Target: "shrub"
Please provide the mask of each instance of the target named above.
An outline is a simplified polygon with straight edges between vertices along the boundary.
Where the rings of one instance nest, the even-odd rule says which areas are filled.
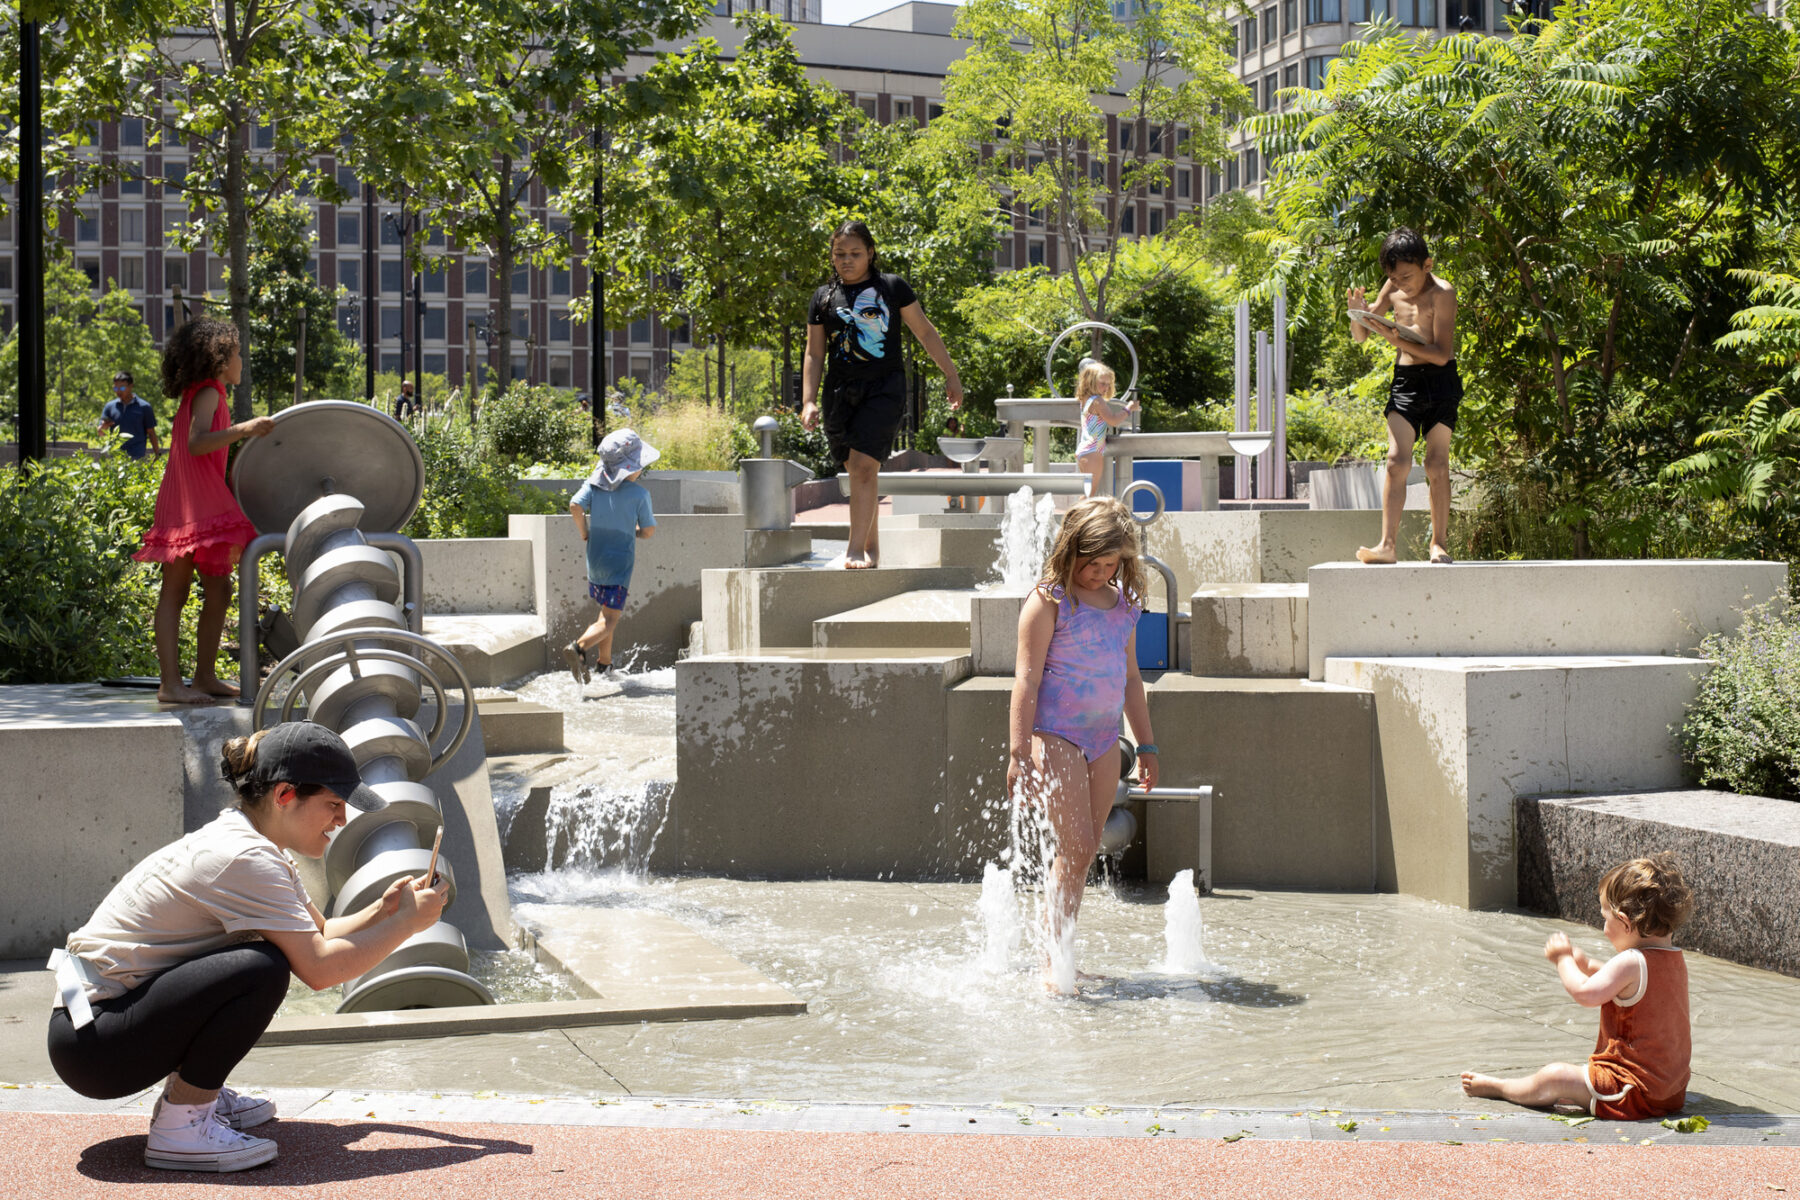
[[[732,414],[696,401],[666,401],[656,405],[641,404],[628,418],[615,418],[611,424],[614,429],[627,422],[661,454],[656,468],[667,470],[734,470],[739,458],[759,454],[759,443],[743,420]]]
[[[556,513],[567,507],[564,497],[526,485],[521,485],[505,467],[486,456],[464,426],[433,424],[418,442],[425,468],[425,488],[418,511],[402,532],[413,539],[506,537],[509,513]]]
[[[1386,455],[1388,428],[1383,413],[1386,398],[1373,399],[1354,392],[1337,395],[1316,391],[1289,395],[1287,414],[1287,443],[1290,460],[1334,463],[1342,459],[1382,459]]]
[[[1683,756],[1703,786],[1717,786],[1741,793],[1800,800],[1800,610],[1791,594],[1749,611],[1736,634],[1709,636],[1701,645],[1701,654],[1716,661],[1689,710],[1682,732]]]
[[[545,387],[517,384],[485,401],[480,414],[481,438],[487,452],[495,457],[517,463],[574,461],[588,456],[591,444],[591,419],[565,393]]]

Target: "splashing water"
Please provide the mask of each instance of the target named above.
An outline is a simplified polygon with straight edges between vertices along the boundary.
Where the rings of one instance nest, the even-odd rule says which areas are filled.
[[[978,910],[984,934],[981,964],[984,971],[991,975],[1005,974],[1010,970],[1012,957],[1020,947],[1024,933],[1011,871],[995,863],[985,864]]]
[[[1184,869],[1176,874],[1169,886],[1169,895],[1164,907],[1166,958],[1156,969],[1171,974],[1197,974],[1209,966],[1202,943],[1202,921],[1198,895],[1191,869]]]
[[[1050,547],[1055,524],[1055,498],[1051,495],[1037,497],[1034,504],[1032,489],[1026,485],[1008,499],[1002,525],[996,541],[996,563],[1002,585],[1009,589],[1027,590],[1037,582]]]
[[[545,861],[554,868],[619,869],[636,876],[646,873],[656,842],[666,823],[673,784],[663,780],[652,780],[616,787],[587,781],[560,785],[551,790],[545,818]]]

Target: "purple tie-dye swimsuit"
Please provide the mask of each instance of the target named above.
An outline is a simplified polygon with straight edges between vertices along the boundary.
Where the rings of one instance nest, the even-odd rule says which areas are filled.
[[[1086,604],[1078,605],[1058,586],[1047,593],[1058,603],[1055,628],[1046,654],[1033,731],[1058,736],[1076,745],[1090,763],[1099,758],[1115,744],[1119,735],[1127,674],[1127,648],[1142,607],[1122,594],[1113,608],[1102,610]]]

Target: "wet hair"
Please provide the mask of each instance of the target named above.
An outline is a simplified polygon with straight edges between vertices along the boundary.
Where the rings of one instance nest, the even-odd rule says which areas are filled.
[[[229,739],[222,746],[220,767],[222,777],[238,796],[238,807],[247,811],[258,809],[263,806],[273,785],[267,785],[259,792],[250,777],[256,765],[256,751],[268,730],[257,731],[248,736]],[[288,780],[296,786],[297,794],[302,798],[331,790],[323,785]]]
[[[1431,254],[1423,236],[1411,228],[1401,227],[1392,231],[1384,240],[1381,247],[1379,257],[1381,267],[1384,272],[1391,272],[1402,262],[1423,266]]]
[[[213,318],[201,317],[180,326],[169,338],[162,357],[161,383],[164,396],[179,400],[189,386],[211,379],[217,379],[239,346],[239,337],[235,325]]]
[[[1114,393],[1116,378],[1114,371],[1104,363],[1096,359],[1084,359],[1077,383],[1077,399],[1082,402],[1094,396],[1111,397]]]
[[[879,270],[879,257],[874,238],[866,223],[860,220],[845,220],[832,233],[828,243],[828,250],[833,247],[838,239],[845,237],[854,237],[863,243],[871,257],[869,270],[873,273]],[[835,277],[835,264],[832,268]]]
[[[1639,936],[1658,937],[1673,934],[1686,922],[1691,913],[1694,900],[1674,855],[1665,850],[1646,858],[1638,858],[1613,868],[1602,879],[1599,886],[1599,896],[1603,904],[1626,920]]]
[[[1075,504],[1065,514],[1056,542],[1046,561],[1037,589],[1050,597],[1054,588],[1061,588],[1072,604],[1077,602],[1073,594],[1074,577],[1078,561],[1117,553],[1121,561],[1112,581],[1117,582],[1128,599],[1141,604],[1143,576],[1139,559],[1135,525],[1126,504],[1111,496],[1095,496]]]

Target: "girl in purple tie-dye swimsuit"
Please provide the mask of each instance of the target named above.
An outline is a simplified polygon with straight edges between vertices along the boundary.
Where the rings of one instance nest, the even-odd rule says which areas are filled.
[[[1134,630],[1141,607],[1142,582],[1132,521],[1126,506],[1112,497],[1093,497],[1069,509],[1039,584],[1027,599],[1020,617],[1018,659],[1012,696],[1008,774],[1009,795],[1045,811],[1056,848],[1047,878],[1051,943],[1066,948],[1120,775],[1118,739],[1122,714],[1138,739],[1139,780],[1146,789],[1156,786],[1158,760],[1143,683],[1136,664]]]

